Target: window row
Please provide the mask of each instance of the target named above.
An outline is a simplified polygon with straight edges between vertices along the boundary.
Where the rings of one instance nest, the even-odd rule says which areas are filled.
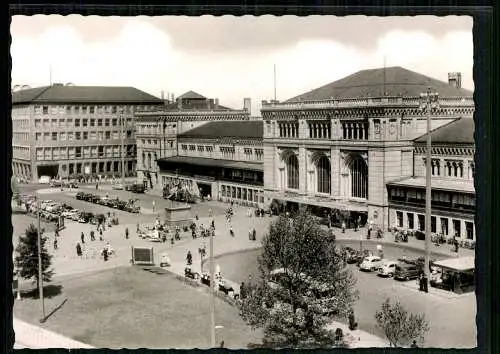
[[[95,131],[89,132],[83,131],[85,132],[56,132],[35,133],[35,141],[69,141],[88,140],[92,141],[101,140],[116,140],[121,139],[120,132],[116,131]],[[125,131],[124,139],[133,139],[132,131]]]
[[[474,239],[474,223],[469,221],[462,222],[462,220],[456,219],[452,219],[445,217],[441,217],[431,216],[431,232],[437,234],[441,234],[445,236],[465,237],[466,238],[472,240]],[[396,211],[396,225],[401,228],[406,228],[410,230],[418,230],[425,232],[425,214],[417,214],[410,212],[405,213],[401,211]]]
[[[118,118],[100,118],[96,119],[90,118],[91,119],[85,118],[83,119],[42,119],[35,119],[35,129],[39,129],[44,128],[44,129],[55,128],[63,128],[86,127],[99,127],[120,126],[120,121],[125,125],[123,126],[132,125],[134,120],[131,118],[125,118],[121,120]]]
[[[309,138],[322,139],[330,139],[331,137],[331,123],[329,122],[310,122],[308,123],[309,131]]]
[[[136,125],[137,127],[137,131],[138,133],[149,134],[176,134],[176,124],[165,124],[164,128],[163,126],[161,122],[158,124],[148,124],[140,123]]]
[[[140,141],[144,147],[149,146],[153,146],[151,145],[157,146],[162,144],[162,140],[152,139],[141,139]],[[174,141],[170,140],[164,142],[167,144],[167,147],[172,148],[174,147]],[[138,141],[139,143],[139,140]]]
[[[473,179],[475,175],[475,165],[473,161],[469,161],[451,160],[442,161],[437,159],[431,159],[431,175],[436,176],[455,177],[462,178],[467,177],[465,178]],[[424,167],[425,165],[425,157],[424,159]]]
[[[298,138],[299,136],[299,124],[295,122],[280,122],[279,124],[278,122],[279,132],[279,137],[294,138]]]
[[[157,159],[158,161],[158,156],[157,152],[152,152],[154,153],[148,152],[143,152],[141,155],[142,158],[140,162],[139,160],[139,165],[143,167],[142,168],[151,170],[156,163]]]
[[[36,148],[36,159],[40,161],[49,161],[61,159],[88,158],[115,157],[121,157],[121,146],[91,146],[87,147],[74,147],[66,148],[68,147],[54,148]],[[126,145],[124,153],[124,157],[136,157],[136,150],[134,145]]]
[[[462,193],[462,194],[450,192],[433,190],[431,194],[431,201],[433,206],[443,206],[450,207],[454,206],[475,207],[475,195]],[[390,191],[390,199],[394,201],[402,201],[421,204],[425,203],[425,190],[413,190],[415,189],[406,190],[402,188],[392,188]]]
[[[369,126],[367,122],[342,122],[341,125],[342,135],[343,139],[352,140],[368,140],[368,132]]]
[[[146,106],[121,105],[123,106],[99,105],[67,105],[63,106],[55,105],[36,105],[34,108],[35,115],[47,115],[51,114],[52,115],[63,114],[67,115],[102,114],[109,114],[132,113],[135,111],[144,110]]]
[[[226,198],[257,203],[264,203],[264,197],[262,191],[255,189],[234,186],[228,185],[221,185],[221,191],[220,193],[222,198]]]
[[[12,127],[14,131],[18,129],[28,129],[29,127],[29,120],[27,119],[13,119],[12,122]]]
[[[14,134],[13,132],[12,139],[14,141],[29,141],[29,133],[21,133],[15,132]]]

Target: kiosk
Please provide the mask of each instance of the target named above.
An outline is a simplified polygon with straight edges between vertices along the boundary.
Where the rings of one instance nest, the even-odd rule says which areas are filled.
[[[471,256],[467,257],[453,258],[435,262],[433,267],[437,267],[440,271],[440,275],[431,280],[431,286],[454,292],[460,294],[466,292],[474,291],[475,287],[475,257]]]

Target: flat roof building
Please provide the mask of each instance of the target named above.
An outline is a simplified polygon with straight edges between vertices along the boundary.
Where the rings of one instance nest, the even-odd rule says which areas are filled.
[[[123,127],[123,140],[125,164],[124,168],[127,175],[135,174],[136,151],[134,116],[135,111],[150,109],[163,105],[163,101],[151,95],[132,87],[82,86],[66,86],[62,84],[15,91],[12,95],[13,153],[12,163],[14,175],[30,181],[37,181],[42,176],[66,178],[95,175],[121,175],[121,131]]]

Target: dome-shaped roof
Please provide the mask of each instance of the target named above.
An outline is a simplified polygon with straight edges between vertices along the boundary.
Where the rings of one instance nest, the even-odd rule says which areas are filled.
[[[473,93],[471,91],[451,85],[447,82],[441,81],[415,72],[401,67],[390,67],[386,68],[379,68],[359,71],[342,79],[336,81],[303,94],[287,100],[287,102],[292,102],[306,100],[315,100],[357,98],[391,96],[417,97],[429,87],[443,97],[472,97]]]

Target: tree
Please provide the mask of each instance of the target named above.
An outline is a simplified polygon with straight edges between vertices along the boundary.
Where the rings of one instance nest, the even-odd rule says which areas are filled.
[[[38,290],[39,286],[38,257],[38,240],[37,229],[32,223],[26,230],[24,236],[19,237],[19,243],[16,249],[17,254],[16,258],[16,262],[19,266],[20,276],[25,279],[33,279],[33,282],[36,283]],[[50,282],[54,272],[50,269],[52,256],[48,252],[45,246],[47,239],[41,236],[41,247],[42,269],[43,282]]]
[[[382,329],[388,340],[391,347],[396,347],[407,346],[414,340],[418,340],[423,341],[425,333],[429,331],[430,328],[424,314],[421,315],[409,314],[399,302],[391,304],[389,299],[386,299],[380,310],[376,312],[375,316],[378,326]]]
[[[335,241],[330,238],[328,233],[306,209],[302,208],[291,217],[281,216],[270,225],[268,234],[264,236],[262,251],[259,257],[259,277],[246,287],[248,294],[241,304],[240,315],[253,328],[262,328],[264,332],[264,342],[268,347],[279,348],[289,347],[296,348],[331,347],[336,346],[334,330],[327,329],[326,325],[336,316],[347,317],[354,303],[358,298],[358,292],[355,286],[356,280],[342,259],[341,252],[335,245]],[[271,276],[276,277],[276,269],[281,269],[278,273],[281,277],[278,287],[269,282]]]

